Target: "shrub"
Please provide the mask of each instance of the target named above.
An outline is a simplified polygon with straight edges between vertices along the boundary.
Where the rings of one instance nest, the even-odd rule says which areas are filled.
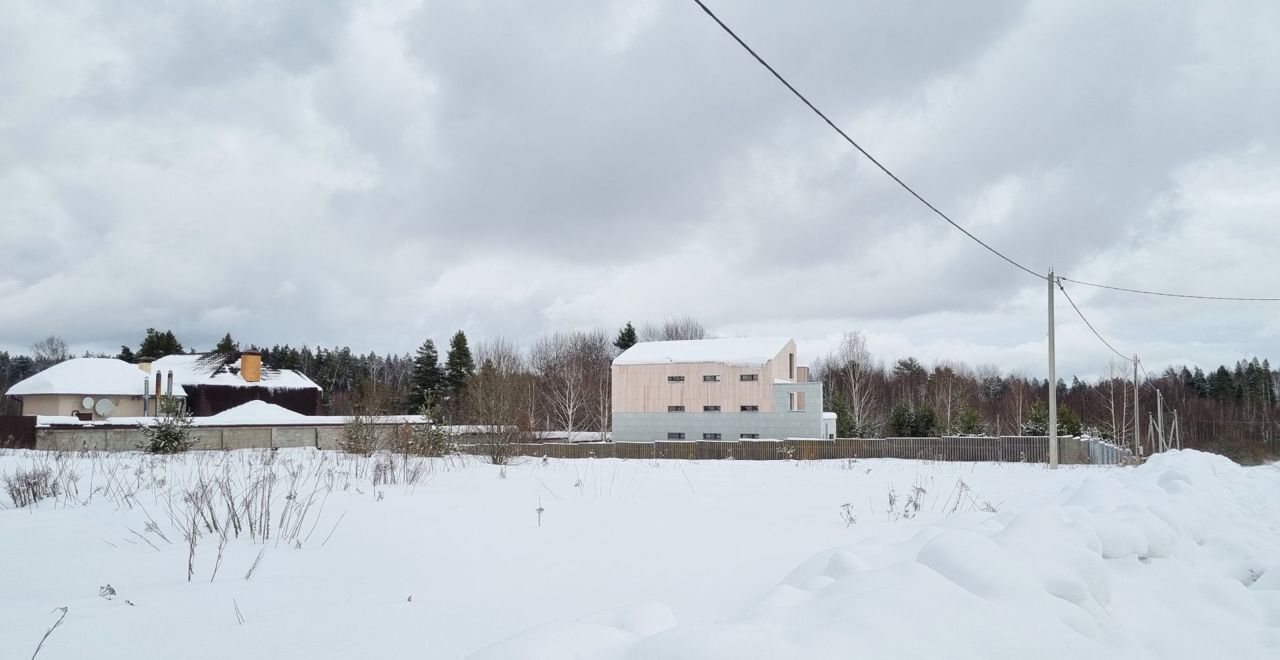
[[[146,442],[138,448],[150,453],[169,454],[184,452],[190,449],[194,442],[190,433],[191,420],[180,400],[166,397],[158,404],[161,415],[154,424],[143,428]]]
[[[383,430],[373,420],[371,416],[364,414],[355,414],[350,417],[343,427],[342,434],[338,442],[338,448],[347,453],[369,456],[381,449],[385,443]]]
[[[17,507],[25,507],[46,498],[55,497],[59,494],[60,488],[53,476],[52,471],[46,467],[40,467],[27,470],[20,470],[5,477],[5,485],[7,493]]]

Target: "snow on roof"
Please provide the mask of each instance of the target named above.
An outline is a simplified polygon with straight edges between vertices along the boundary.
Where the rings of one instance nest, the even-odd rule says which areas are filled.
[[[213,366],[200,362],[208,354],[179,354],[163,357],[154,361],[152,365],[153,373],[173,371],[175,380],[179,384],[192,386],[211,385],[237,387],[253,387],[258,386],[274,389],[321,389],[318,385],[303,374],[293,370],[280,370],[263,367],[261,371],[260,382],[246,382],[240,374],[240,360],[238,359],[229,365],[215,370]]]
[[[59,363],[12,386],[6,393],[13,396],[52,394],[77,395],[111,395],[142,396],[149,375],[136,366],[115,358],[76,358]],[[186,396],[180,385],[175,384],[173,395]]]
[[[613,365],[632,365],[678,363],[720,363],[744,366],[761,366],[778,355],[792,339],[783,337],[761,337],[757,338],[738,338],[645,342],[637,343],[614,359]]]
[[[207,418],[211,422],[240,423],[251,422],[258,423],[303,418],[307,416],[277,405],[258,400],[253,400],[218,413]]]

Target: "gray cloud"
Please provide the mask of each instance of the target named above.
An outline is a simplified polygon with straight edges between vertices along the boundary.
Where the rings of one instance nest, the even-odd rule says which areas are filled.
[[[81,350],[136,342],[145,326],[171,327],[189,344],[206,345],[228,330],[250,342],[347,343],[359,349],[399,352],[457,329],[524,340],[550,330],[692,314],[725,334],[795,334],[810,351],[824,350],[844,330],[863,329],[886,359],[908,353],[1038,370],[1043,344],[1043,285],[985,253],[917,205],[788,95],[689,2],[656,1],[576,4],[378,2],[234,4],[207,2],[135,9],[108,4],[8,3],[0,16],[0,348],[19,350],[48,333],[61,334]],[[811,0],[783,9],[764,2],[723,3],[723,17],[869,149],[967,227],[1034,269],[1157,289],[1273,295],[1280,271],[1274,252],[1280,158],[1276,155],[1280,10],[1268,3],[1005,3],[888,5]],[[1207,305],[1076,289],[1071,293],[1115,343],[1159,361],[1221,362],[1270,351],[1280,333],[1277,305]],[[1063,370],[1097,373],[1108,354],[1059,300]]]

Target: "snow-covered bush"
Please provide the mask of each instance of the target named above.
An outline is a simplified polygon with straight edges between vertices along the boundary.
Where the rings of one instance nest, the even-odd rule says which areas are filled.
[[[20,470],[4,477],[5,487],[8,495],[16,507],[25,507],[46,498],[56,497],[60,491],[60,487],[49,467],[34,467],[27,470]]]
[[[369,456],[383,448],[386,443],[385,430],[379,427],[369,415],[358,414],[351,416],[343,428],[341,436],[337,443],[340,450],[348,453]]]

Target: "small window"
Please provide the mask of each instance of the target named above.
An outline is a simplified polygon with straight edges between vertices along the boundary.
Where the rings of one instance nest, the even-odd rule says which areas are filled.
[[[760,434],[753,433],[744,433],[739,435],[740,439],[758,439]]]
[[[720,375],[703,375],[703,382],[720,382]]]
[[[740,374],[740,381],[759,381],[759,375],[757,374]]]
[[[717,405],[707,405],[703,407],[703,412],[721,412],[721,406]]]
[[[678,432],[667,432],[667,440],[681,440],[685,439],[685,434]]]
[[[686,381],[684,376],[667,376],[667,382],[672,383],[677,383]]]
[[[681,405],[668,405],[668,413],[676,413],[685,411],[685,406]]]
[[[704,441],[705,440],[721,440],[721,433],[704,433],[702,437]]]
[[[759,412],[759,405],[742,405],[740,408],[741,412]]]
[[[790,411],[805,411],[805,392],[791,392],[789,395]]]

